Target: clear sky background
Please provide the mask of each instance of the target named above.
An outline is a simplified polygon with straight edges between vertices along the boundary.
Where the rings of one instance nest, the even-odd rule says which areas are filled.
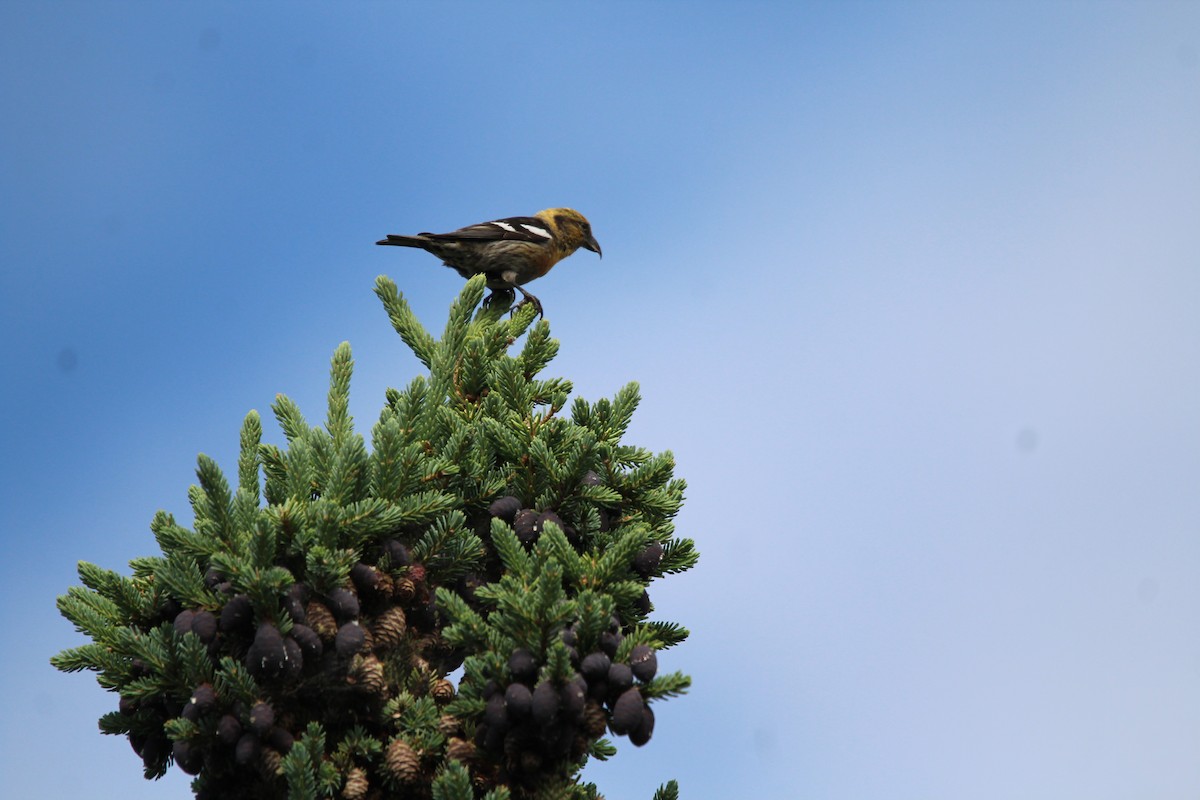
[[[636,379],[645,395],[628,441],[674,454],[690,488],[678,531],[698,541],[701,565],[654,590],[658,616],[687,624],[694,637],[661,661],[695,676],[693,692],[660,708],[654,741],[587,770],[609,798],[644,798],[671,776],[697,798],[1196,798],[1200,782],[1200,3],[1017,3],[76,3],[7,1],[0,5],[0,419],[0,603],[3,625],[0,785],[5,797],[186,798],[188,780],[178,771],[149,784],[126,740],[99,736],[95,719],[115,705],[90,676],[55,673],[48,657],[83,641],[53,607],[82,558],[114,569],[157,550],[147,524],[159,507],[190,519],[186,495],[199,451],[233,470],[241,418],[287,392],[314,420],[323,416],[329,357],[347,339],[357,358],[351,410],[368,430],[389,386],[404,386],[420,370],[370,291],[376,274],[394,276],[426,325],[439,332],[462,280],[421,252],[374,247],[377,238],[572,205],[590,217],[606,257],[580,252],[534,286],[563,350],[549,369],[593,401]]]

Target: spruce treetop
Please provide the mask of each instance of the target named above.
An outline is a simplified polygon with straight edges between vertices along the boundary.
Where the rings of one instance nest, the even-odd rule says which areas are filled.
[[[90,641],[50,659],[62,671],[93,670],[101,686],[117,695],[116,708],[99,719],[102,733],[127,736],[150,779],[174,765],[191,775],[197,798],[504,800],[508,798],[597,798],[597,787],[578,778],[585,761],[616,754],[608,732],[641,746],[650,741],[659,703],[688,689],[689,677],[659,670],[660,653],[688,636],[677,623],[651,619],[650,583],[696,564],[693,541],[673,535],[685,485],[673,475],[674,459],[621,442],[640,397],[632,382],[610,400],[571,402],[569,381],[539,376],[559,347],[531,306],[506,319],[499,307],[477,311],[485,279],[473,277],[453,304],[441,340],[422,327],[392,281],[380,276],[375,287],[395,329],[429,373],[391,390],[368,441],[355,429],[347,408],[353,363],[348,343],[334,350],[325,424],[311,426],[294,402],[280,394],[272,406],[286,445],[264,444],[261,419],[251,410],[242,425],[235,483],[202,453],[188,497],[194,519],[189,529],[161,510],[149,525],[162,555],[133,559],[128,576],[81,561],[80,582],[59,598],[58,608]],[[674,781],[659,788],[654,800],[675,800]]]

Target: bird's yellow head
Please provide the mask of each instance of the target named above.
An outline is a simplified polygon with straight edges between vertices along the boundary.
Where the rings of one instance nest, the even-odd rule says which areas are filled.
[[[546,223],[554,231],[556,239],[568,254],[580,247],[593,251],[602,257],[601,247],[592,233],[590,223],[581,213],[569,208],[552,208],[538,212],[535,216]]]

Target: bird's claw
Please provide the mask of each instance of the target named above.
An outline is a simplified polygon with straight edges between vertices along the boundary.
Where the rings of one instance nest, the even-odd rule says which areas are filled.
[[[539,318],[544,317],[544,309],[539,299],[517,286],[516,290],[505,288],[497,289],[483,299],[482,306],[485,310],[500,306],[506,309],[514,316],[522,308],[528,304],[534,307]],[[520,291],[523,296],[522,300],[514,305],[516,291]]]
[[[533,295],[523,292],[524,298],[511,309],[511,314],[514,316],[521,308],[530,303],[535,309],[539,319],[544,318],[544,310],[540,301]]]
[[[496,306],[502,306],[505,310],[510,309],[515,298],[515,292],[510,289],[497,289],[485,297],[482,302],[483,309],[490,309]]]

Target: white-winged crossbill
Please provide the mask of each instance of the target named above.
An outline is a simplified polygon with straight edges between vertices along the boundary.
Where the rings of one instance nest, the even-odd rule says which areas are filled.
[[[582,247],[602,255],[600,245],[594,237],[588,219],[570,208],[551,208],[539,212],[531,217],[512,217],[472,225],[447,233],[438,234],[425,232],[412,236],[390,234],[376,244],[420,248],[432,253],[465,278],[480,274],[487,275],[487,286],[494,292],[483,302],[489,306],[500,293],[511,300],[516,289],[524,296],[519,306],[531,302],[541,316],[543,310],[541,302],[524,289],[523,285],[544,275],[557,263]]]

